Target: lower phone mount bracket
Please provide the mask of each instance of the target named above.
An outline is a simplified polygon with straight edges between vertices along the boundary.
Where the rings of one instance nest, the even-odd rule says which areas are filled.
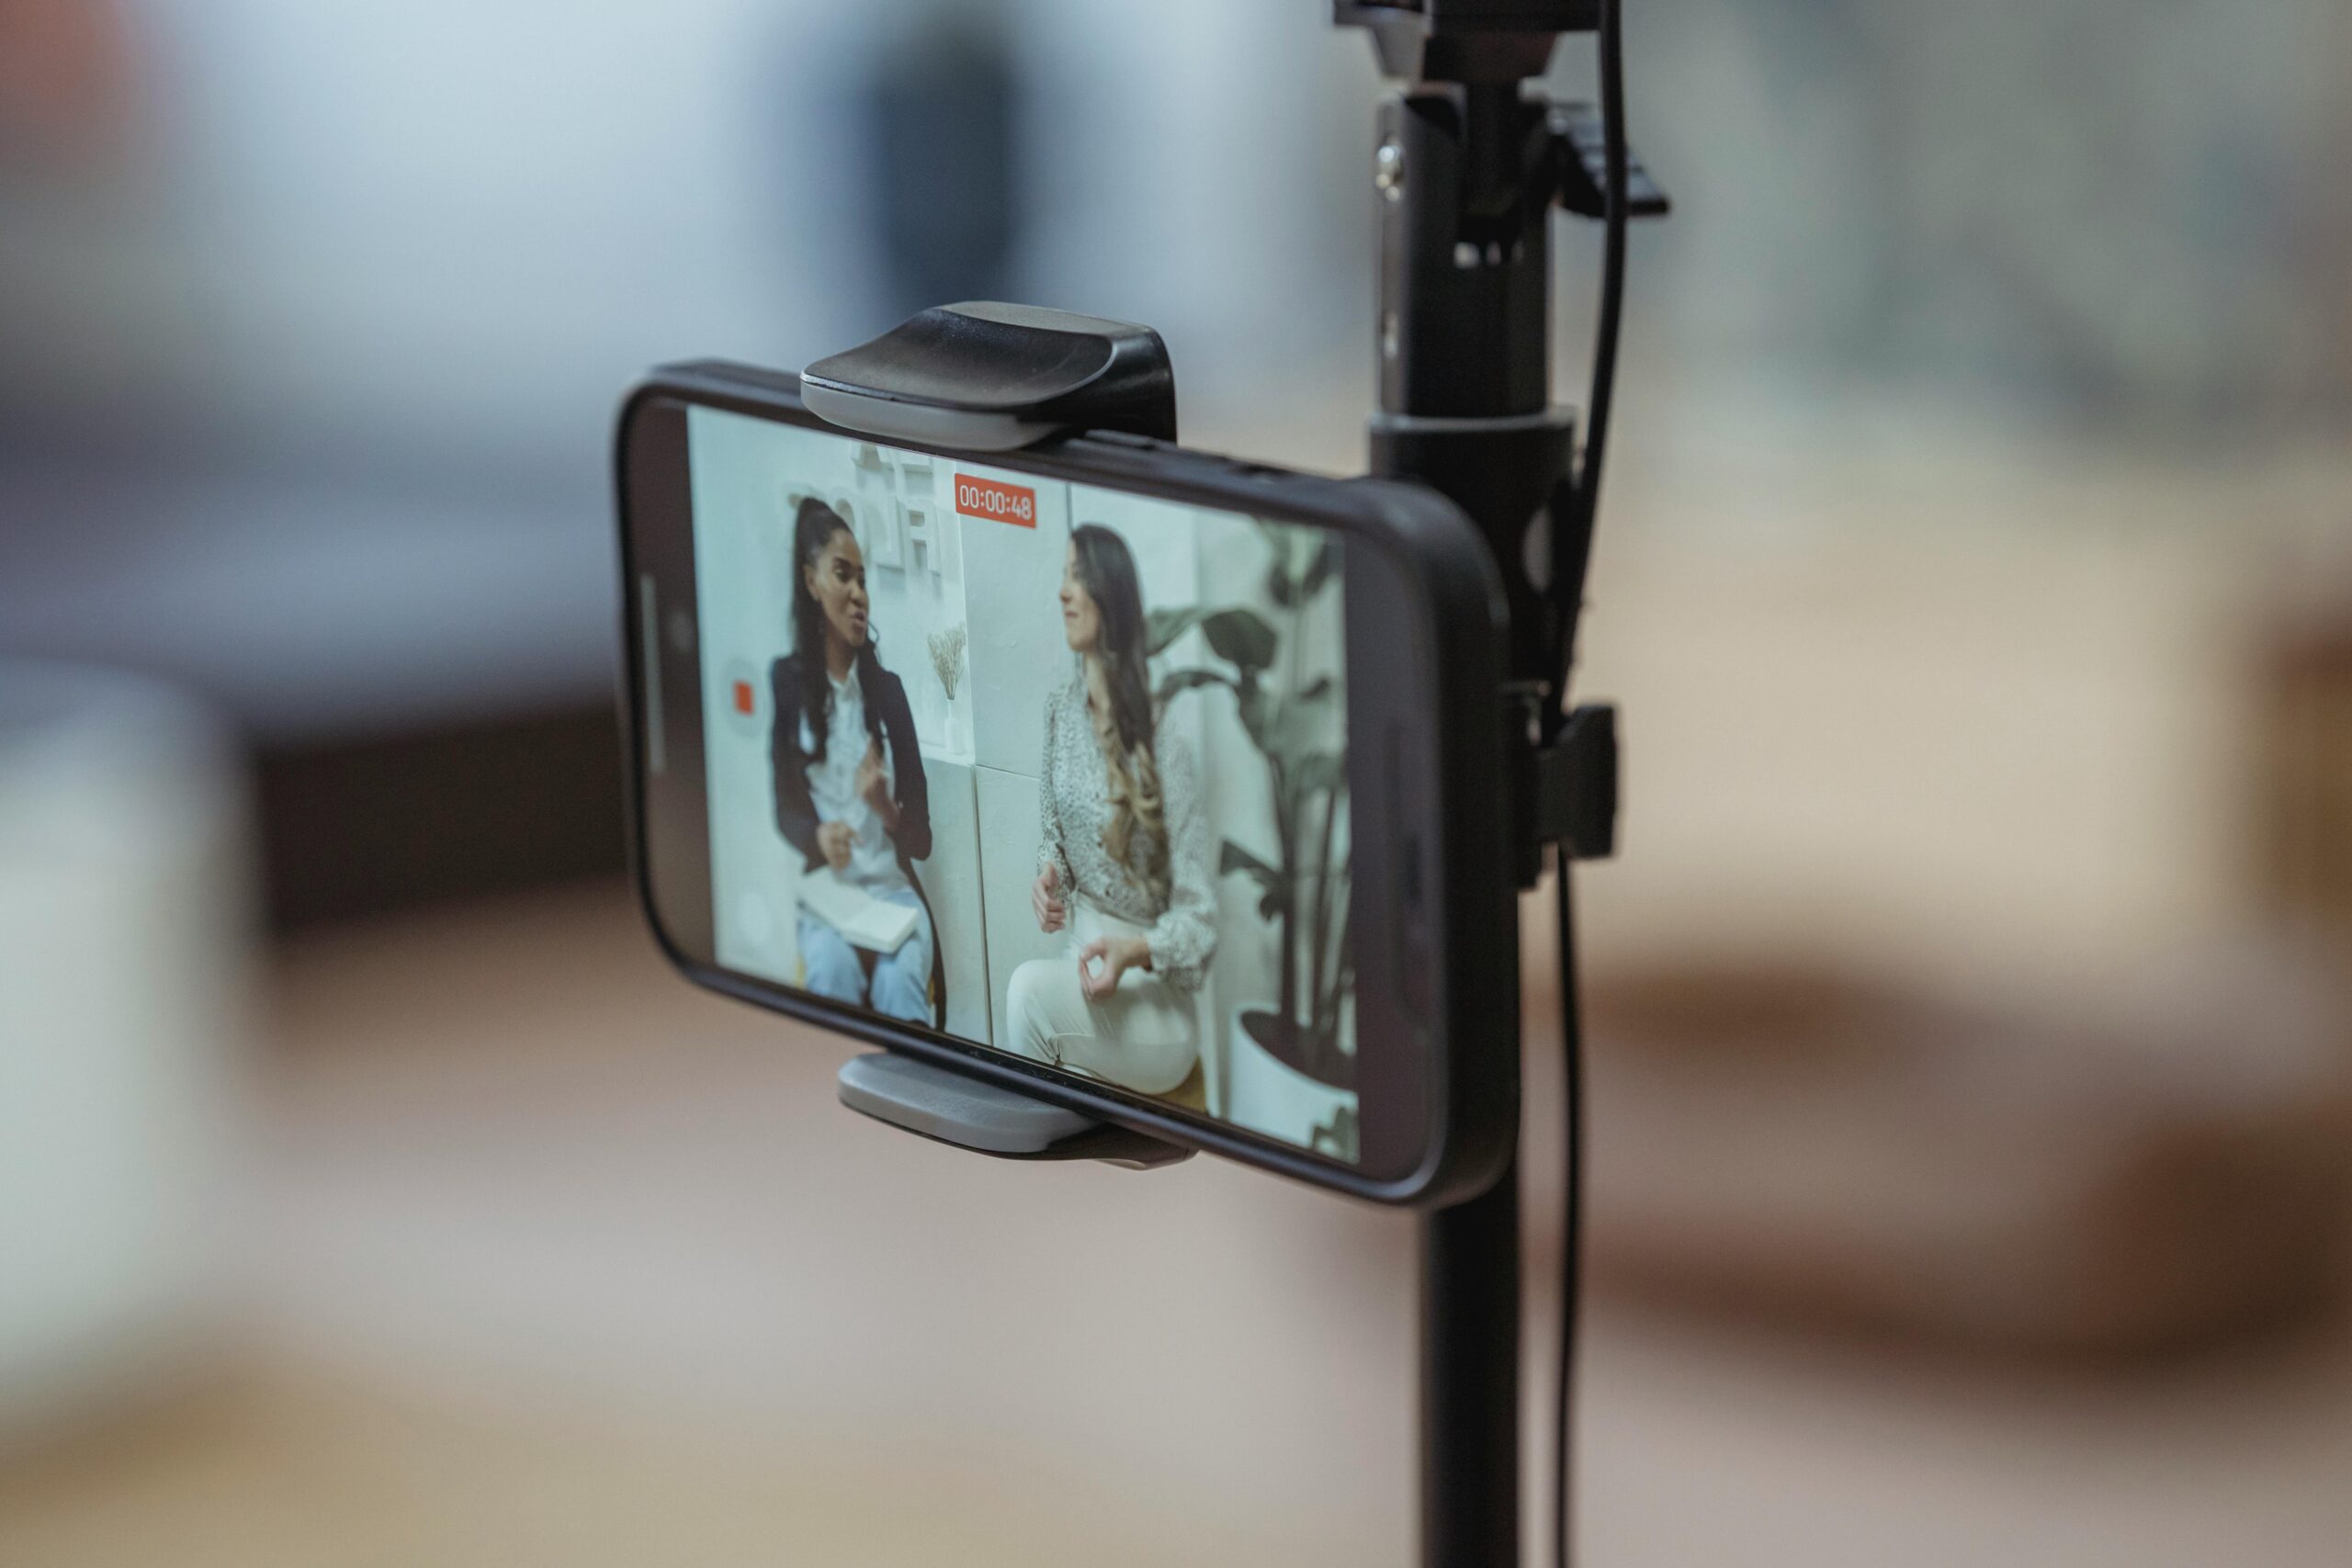
[[[856,1056],[842,1066],[836,1082],[842,1104],[891,1126],[966,1150],[1004,1159],[1049,1161],[1090,1159],[1134,1169],[1155,1168],[1190,1159],[1193,1151],[913,1057],[884,1051]]]

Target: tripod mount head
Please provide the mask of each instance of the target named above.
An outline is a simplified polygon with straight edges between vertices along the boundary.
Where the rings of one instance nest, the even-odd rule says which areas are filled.
[[[1559,35],[1597,30],[1600,23],[1600,0],[1333,0],[1334,25],[1362,27],[1371,33],[1384,74],[1415,82],[1513,83],[1544,74]]]

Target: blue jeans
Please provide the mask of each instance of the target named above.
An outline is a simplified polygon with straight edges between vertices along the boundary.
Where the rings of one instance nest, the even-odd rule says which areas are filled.
[[[933,937],[931,921],[915,889],[909,887],[874,895],[883,901],[916,909],[918,917],[914,931],[894,953],[874,954],[870,980],[860,953],[831,924],[803,913],[797,923],[804,970],[803,987],[815,995],[854,1005],[865,1005],[883,1016],[929,1026],[935,1021],[931,998]]]

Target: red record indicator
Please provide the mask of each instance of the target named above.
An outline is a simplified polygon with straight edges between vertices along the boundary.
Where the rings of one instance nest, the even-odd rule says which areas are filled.
[[[1035,489],[980,478],[958,472],[954,478],[954,502],[958,514],[1028,528],[1036,527],[1036,494]]]
[[[767,726],[769,694],[758,670],[747,659],[729,660],[720,673],[721,689],[719,694],[729,728],[740,734],[754,736],[763,734]]]

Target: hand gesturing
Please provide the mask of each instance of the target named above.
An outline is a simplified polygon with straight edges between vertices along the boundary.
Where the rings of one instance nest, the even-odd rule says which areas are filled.
[[[1101,1001],[1114,994],[1124,973],[1132,968],[1149,970],[1151,966],[1148,942],[1142,938],[1109,937],[1095,940],[1082,947],[1078,958],[1081,990],[1088,999]]]
[[[876,739],[870,741],[868,749],[857,770],[854,785],[858,794],[878,811],[887,811],[889,804],[888,783],[880,740]]]
[[[1033,908],[1040,931],[1050,933],[1062,930],[1067,922],[1067,908],[1059,895],[1058,867],[1050,863],[1039,874],[1033,886]]]

